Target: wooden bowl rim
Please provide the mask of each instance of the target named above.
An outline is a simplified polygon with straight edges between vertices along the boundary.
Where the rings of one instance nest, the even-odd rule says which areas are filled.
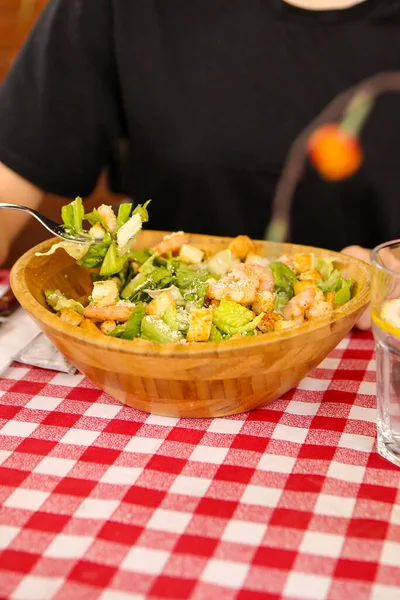
[[[89,343],[102,349],[146,356],[158,356],[163,355],[193,358],[200,355],[220,353],[260,346],[269,346],[279,341],[295,338],[316,331],[357,311],[368,304],[370,297],[370,265],[359,259],[337,252],[315,247],[289,243],[294,249],[298,247],[303,252],[308,252],[322,253],[345,263],[357,263],[365,275],[365,283],[352,300],[341,308],[336,309],[333,316],[321,317],[286,331],[262,334],[252,337],[244,337],[224,341],[201,343],[183,343],[159,344],[141,339],[135,341],[109,337],[101,333],[88,331],[61,321],[56,315],[45,308],[36,300],[28,290],[26,283],[26,269],[37,252],[45,252],[55,243],[60,241],[56,238],[50,238],[33,247],[21,256],[12,267],[10,274],[10,282],[13,292],[20,304],[33,318],[60,333],[74,338],[82,342]],[[230,238],[197,234],[191,234],[195,237],[200,237],[225,240],[229,243]],[[275,246],[283,245],[263,240],[254,240],[255,242]],[[170,232],[154,230],[145,230],[150,233],[163,235]]]

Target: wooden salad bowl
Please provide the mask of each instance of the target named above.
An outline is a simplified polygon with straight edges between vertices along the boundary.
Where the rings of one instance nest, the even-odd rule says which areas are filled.
[[[11,284],[15,296],[48,338],[70,362],[100,388],[118,400],[145,412],[174,417],[219,417],[249,411],[276,399],[293,387],[326,357],[356,323],[369,302],[370,267],[362,261],[331,251],[289,244],[278,244],[260,241],[256,243],[259,254],[273,258],[286,254],[311,251],[318,257],[330,257],[335,259],[335,266],[346,276],[356,281],[352,300],[330,315],[304,324],[292,330],[226,341],[189,344],[158,344],[139,339],[132,341],[109,337],[101,333],[86,331],[63,322],[45,304],[44,289],[59,289],[68,297],[84,302],[92,288],[90,274],[61,249],[49,256],[36,256],[35,252],[44,252],[54,243],[54,239],[44,242],[24,254],[15,264],[11,273]],[[193,234],[189,242],[210,254],[227,247],[232,238],[227,238]],[[150,247],[162,239],[165,232],[146,230],[141,232],[136,243],[137,248]]]

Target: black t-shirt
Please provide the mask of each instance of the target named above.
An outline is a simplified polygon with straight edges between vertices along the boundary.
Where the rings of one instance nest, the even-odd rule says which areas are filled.
[[[139,202],[152,198],[150,227],[225,235],[244,233],[262,239],[277,181],[291,143],[298,134],[339,92],[378,72],[400,68],[400,10],[396,0],[369,0],[345,10],[317,12],[296,8],[277,0],[84,0],[53,0],[47,6],[0,90],[0,160],[43,190],[64,196],[89,195],[103,167],[110,166],[112,184]],[[365,162],[361,171],[348,181],[335,184],[323,182],[309,167],[297,190],[292,213],[292,241],[339,249],[348,244],[370,246],[400,235],[400,99],[396,93],[380,98],[364,131]]]

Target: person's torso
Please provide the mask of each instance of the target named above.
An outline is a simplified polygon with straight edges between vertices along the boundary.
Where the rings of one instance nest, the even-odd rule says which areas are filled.
[[[368,18],[379,2],[371,0],[345,11],[315,13],[283,5],[282,0],[215,0],[209,3],[202,0],[115,0],[114,31],[122,100],[131,152],[125,187],[138,202],[152,197],[151,227],[166,229],[180,229],[225,235],[244,233],[261,238],[270,215],[271,202],[278,177],[291,144],[303,128],[341,91],[376,73],[400,68],[400,24],[380,24]],[[310,171],[299,186],[293,209],[292,240],[338,249],[347,243],[375,244],[388,237],[400,236],[400,202],[396,202],[396,177],[400,156],[400,98],[393,93],[379,100],[363,136],[366,154],[364,167],[356,177],[340,184],[328,184]]]

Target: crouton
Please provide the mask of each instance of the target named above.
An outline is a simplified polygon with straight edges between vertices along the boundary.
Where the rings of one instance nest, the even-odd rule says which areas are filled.
[[[61,320],[71,325],[78,326],[84,321],[84,317],[75,311],[69,308],[62,308],[59,314]]]
[[[316,288],[316,285],[314,281],[310,279],[306,280],[304,280],[296,282],[293,286],[294,294],[297,295],[309,288]]]
[[[176,302],[168,291],[163,291],[146,306],[145,311],[147,315],[155,316],[160,317],[164,314],[167,309],[172,307],[176,307]]]
[[[252,305],[252,309],[257,316],[263,312],[269,313],[273,311],[274,305],[274,296],[271,292],[265,291],[261,291],[256,294],[255,300]]]
[[[80,328],[85,329],[85,330],[95,332],[99,332],[99,330],[97,326],[89,319],[85,318],[80,324]]]
[[[234,255],[241,259],[245,259],[250,252],[255,253],[256,248],[254,243],[248,236],[244,235],[240,235],[233,239],[229,245],[229,249],[231,250]]]
[[[189,327],[186,338],[188,342],[195,342],[208,341],[210,336],[212,323],[212,309],[202,308],[193,310],[190,315]]]
[[[179,253],[179,257],[181,261],[189,264],[198,264],[203,260],[204,256],[204,252],[201,250],[191,245],[187,244],[183,244],[180,249]]]
[[[93,304],[99,307],[111,306],[117,303],[119,293],[118,286],[115,280],[109,279],[111,280],[99,281],[94,282],[92,294],[92,304]]]
[[[322,281],[322,277],[320,273],[317,269],[311,269],[300,274],[299,278],[301,279],[299,280],[311,280],[317,282]]]
[[[258,325],[258,329],[262,332],[264,333],[268,333],[274,331],[275,327],[275,324],[279,321],[283,320],[283,318],[280,314],[273,312],[269,313],[267,313],[262,319]]]
[[[327,292],[325,295],[325,301],[330,304],[333,309],[335,305],[335,292]]]
[[[100,324],[100,328],[101,332],[107,335],[111,333],[116,327],[116,322],[113,320],[106,320]]]
[[[107,228],[111,231],[115,231],[117,224],[117,219],[115,214],[111,206],[102,204],[97,210],[98,213],[102,219]]]
[[[311,253],[296,253],[293,257],[293,267],[296,273],[299,274],[312,270],[314,267],[314,255]]]

